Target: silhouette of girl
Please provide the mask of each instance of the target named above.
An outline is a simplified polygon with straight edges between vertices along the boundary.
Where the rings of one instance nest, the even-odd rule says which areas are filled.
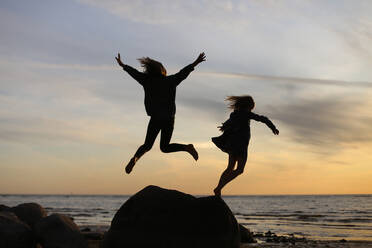
[[[148,126],[144,144],[140,146],[125,168],[125,172],[129,174],[140,157],[152,148],[154,141],[161,130],[160,148],[162,152],[166,153],[182,151],[188,152],[196,161],[199,155],[192,144],[185,145],[185,144],[170,143],[171,137],[173,132],[176,109],[175,100],[176,92],[176,88],[194,69],[194,67],[205,60],[205,54],[201,53],[194,62],[185,67],[176,74],[167,76],[165,67],[159,62],[148,57],[145,57],[138,59],[145,71],[141,72],[130,66],[122,63],[120,56],[120,52],[116,58],[118,64],[134,79],[143,86],[145,93],[145,97],[144,102],[147,115],[151,117]]]
[[[226,170],[222,174],[218,184],[214,191],[215,195],[220,197],[222,188],[239,175],[243,173],[247,159],[247,151],[250,138],[250,120],[253,119],[253,120],[265,123],[272,131],[275,135],[279,135],[279,130],[275,126],[267,117],[255,114],[256,113],[251,112],[255,105],[253,98],[247,95],[241,96],[230,96],[225,99],[230,102],[229,107],[234,111],[230,114],[230,118],[222,124],[223,125],[218,128],[224,133],[220,136],[212,138],[212,142],[223,151],[229,154],[228,165]],[[237,162],[237,168],[234,170],[235,165]]]

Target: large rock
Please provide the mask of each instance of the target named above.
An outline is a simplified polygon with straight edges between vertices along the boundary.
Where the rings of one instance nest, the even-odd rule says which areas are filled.
[[[28,224],[31,228],[42,218],[47,216],[47,212],[46,211],[43,207],[36,203],[22,203],[24,204],[19,204],[18,206],[11,208],[11,211],[15,213],[17,215],[20,220]]]
[[[157,247],[166,248],[175,247],[179,248],[188,247],[199,248],[203,247],[224,248],[232,248],[239,247],[240,240],[239,227],[235,217],[222,199],[214,196],[197,198],[179,191],[163,189],[156,186],[148,186],[125,202],[115,215],[112,221],[111,226],[104,239],[104,248],[115,248],[128,247],[132,248],[147,247]]]
[[[26,224],[20,221],[18,217],[12,212],[0,211],[0,247],[9,248],[29,248],[35,246],[33,235],[30,227]]]
[[[87,247],[87,244],[77,225],[67,216],[60,214],[53,214],[49,216],[44,218],[43,218],[35,225],[34,230],[37,238],[39,242],[43,248],[83,248]]]

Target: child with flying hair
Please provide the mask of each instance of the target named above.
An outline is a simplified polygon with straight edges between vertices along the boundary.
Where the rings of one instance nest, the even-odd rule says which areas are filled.
[[[253,120],[265,123],[272,131],[275,135],[279,135],[279,131],[275,126],[267,117],[256,114],[252,112],[255,105],[255,103],[252,97],[248,95],[244,95],[240,96],[230,96],[225,99],[229,102],[229,108],[233,110],[229,119],[222,124],[219,128],[223,133],[221,136],[211,138],[213,143],[224,152],[228,153],[229,156],[228,161],[228,166],[221,176],[217,186],[214,190],[214,194],[220,197],[222,188],[239,175],[243,173],[247,159],[247,150],[251,134],[250,131],[250,120],[253,119]],[[235,170],[235,164],[238,164]]]
[[[176,89],[179,84],[188,77],[197,65],[204,61],[206,57],[204,53],[200,53],[194,62],[188,65],[173,75],[167,75],[166,69],[159,61],[146,57],[138,59],[145,71],[141,72],[130,66],[123,63],[119,52],[116,60],[119,65],[135,80],[143,87],[145,95],[144,103],[147,114],[150,118],[148,125],[144,143],[139,147],[125,168],[126,173],[129,174],[137,162],[146,152],[150,151],[159,133],[161,133],[160,142],[160,148],[162,152],[169,153],[182,151],[187,152],[196,160],[198,160],[198,153],[192,144],[188,144],[170,143],[173,132],[175,119],[176,107],[175,101],[176,97]]]

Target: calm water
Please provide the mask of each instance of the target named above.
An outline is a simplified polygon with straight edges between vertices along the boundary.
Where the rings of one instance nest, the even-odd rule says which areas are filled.
[[[237,218],[239,222],[255,232],[265,232],[269,230],[278,234],[288,234],[292,233],[314,239],[327,239],[368,240],[372,241],[372,195],[312,195],[294,196],[285,195],[281,196],[229,196],[223,197]],[[12,195],[0,195],[0,204],[11,206],[27,202],[37,202],[47,209],[48,213],[62,213],[72,216],[78,225],[109,225],[117,209],[127,200],[130,196],[106,195]]]

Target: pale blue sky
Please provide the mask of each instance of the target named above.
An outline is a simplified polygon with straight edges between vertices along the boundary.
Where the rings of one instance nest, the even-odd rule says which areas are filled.
[[[0,177],[0,193],[131,193],[148,184],[187,190],[193,193],[210,193],[226,163],[226,156],[211,145],[210,137],[218,135],[216,126],[229,116],[223,100],[229,94],[251,94],[256,100],[256,112],[266,115],[276,123],[281,132],[280,137],[274,137],[266,127],[256,123],[252,124],[253,134],[246,174],[226,189],[226,193],[366,193],[367,176],[372,175],[372,170],[368,164],[372,139],[372,100],[372,20],[370,16],[372,5],[370,1],[116,1],[81,0],[77,1],[0,1]],[[193,61],[202,50],[207,54],[207,61],[199,66],[180,86],[177,93],[177,114],[174,138],[176,142],[195,143],[201,157],[197,165],[185,154],[161,154],[157,146],[141,160],[131,176],[122,175],[122,167],[142,142],[148,119],[143,108],[143,89],[115,64],[114,57],[120,51],[124,62],[140,69],[136,58],[149,56],[162,62],[171,74]],[[313,187],[297,181],[310,182],[316,173],[325,175]],[[327,188],[325,182],[335,184],[334,188]],[[289,182],[284,184],[279,183],[284,178]],[[346,184],[345,188],[337,187],[340,183]]]

